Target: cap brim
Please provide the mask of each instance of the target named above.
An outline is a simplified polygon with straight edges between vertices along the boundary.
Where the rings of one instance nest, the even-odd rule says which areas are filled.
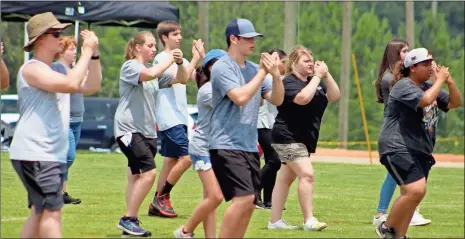
[[[73,25],[70,23],[62,23],[54,25],[47,29],[42,32],[35,37],[28,41],[28,42],[23,48],[24,51],[29,52],[32,50],[32,46],[35,41],[49,29],[58,29],[62,30],[65,29],[71,25]]]
[[[259,33],[253,32],[249,33],[247,33],[238,35],[239,37],[248,38],[260,37],[264,37],[264,35]]]

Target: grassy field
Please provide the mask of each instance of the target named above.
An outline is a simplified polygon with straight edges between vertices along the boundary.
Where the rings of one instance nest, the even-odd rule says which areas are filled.
[[[256,209],[245,237],[252,238],[285,238],[289,237],[300,238],[308,237],[329,238],[341,237],[348,238],[376,238],[371,225],[372,217],[376,209],[380,186],[386,174],[385,169],[380,166],[322,163],[314,163],[316,182],[315,186],[314,213],[317,218],[328,223],[328,228],[321,232],[291,231],[270,231],[265,228],[272,212]],[[126,169],[127,161],[122,154],[92,154],[79,152],[70,174],[69,193],[82,199],[82,205],[66,205],[63,210],[63,236],[67,238],[74,237],[120,237],[121,233],[115,227],[124,210],[124,191],[126,179]],[[464,238],[464,168],[434,168],[430,175],[427,196],[422,204],[421,213],[434,221],[431,225],[424,227],[410,228],[408,236],[426,238]],[[152,231],[154,237],[171,238],[173,231],[185,222],[196,205],[201,199],[201,184],[196,173],[189,169],[172,192],[172,203],[180,217],[173,219],[147,217],[147,208],[152,196],[153,190],[146,199],[140,211],[140,218],[143,228]],[[1,238],[19,237],[19,233],[25,218],[28,216],[26,192],[12,167],[7,154],[1,154]],[[302,215],[297,201],[296,184],[291,189],[284,214],[284,219],[295,225],[302,226]],[[218,228],[222,218],[223,212],[228,203],[224,203],[219,207]],[[200,226],[196,231],[196,237],[203,238],[203,230]],[[161,167],[161,158],[157,156],[157,167]]]

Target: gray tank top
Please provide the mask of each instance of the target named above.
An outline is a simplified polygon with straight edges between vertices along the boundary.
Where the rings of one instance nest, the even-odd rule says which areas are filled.
[[[69,94],[49,92],[33,87],[27,84],[23,77],[23,70],[26,65],[31,63],[46,64],[35,59],[31,59],[21,66],[18,72],[17,79],[17,83],[18,101],[20,117],[17,123],[10,149],[10,159],[15,160],[38,161],[51,161],[65,163],[68,149],[68,134],[70,109]]]

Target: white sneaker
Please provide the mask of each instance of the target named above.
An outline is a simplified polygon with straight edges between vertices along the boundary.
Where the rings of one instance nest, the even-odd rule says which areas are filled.
[[[272,223],[269,221],[268,225],[268,229],[272,230],[276,229],[291,230],[295,230],[299,228],[296,226],[289,225],[285,220],[281,219],[274,223]]]
[[[303,224],[303,229],[305,230],[320,231],[326,228],[327,227],[327,223],[323,222],[319,222],[314,216],[313,218],[309,220]]]
[[[183,226],[181,226],[181,227],[174,231],[173,234],[175,238],[194,238],[194,233],[186,233],[182,232]]]
[[[427,225],[431,223],[431,220],[429,219],[425,219],[419,212],[415,211],[413,216],[410,222],[409,226],[422,226]]]
[[[374,226],[378,226],[382,224],[383,221],[384,223],[387,219],[388,214],[387,216],[387,214],[384,214],[378,217],[374,216],[373,219],[373,224]]]

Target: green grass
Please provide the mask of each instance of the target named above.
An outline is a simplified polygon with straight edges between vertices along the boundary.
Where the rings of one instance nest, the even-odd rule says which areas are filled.
[[[344,164],[314,163],[316,182],[315,186],[314,213],[317,218],[328,223],[328,228],[321,232],[291,231],[270,231],[265,229],[271,213],[264,210],[255,210],[245,237],[264,238],[310,237],[327,238],[343,237],[348,238],[375,237],[371,223],[377,204],[380,186],[386,174],[385,168],[379,166]],[[63,210],[63,237],[119,237],[120,233],[115,227],[124,210],[124,198],[127,160],[120,154],[94,154],[79,152],[70,174],[69,192],[74,196],[80,197],[83,202],[79,205],[66,205]],[[442,238],[447,237],[464,238],[464,168],[435,168],[431,171],[427,195],[421,207],[422,213],[433,221],[431,225],[424,227],[411,227],[408,233],[409,237],[434,238]],[[153,194],[153,190],[143,203],[140,213],[143,228],[152,231],[154,237],[172,237],[172,232],[186,221],[201,198],[202,193],[200,180],[194,171],[188,170],[173,190],[172,202],[180,217],[173,219],[147,217],[147,207]],[[28,216],[26,192],[12,167],[7,154],[1,154],[1,238],[18,237],[25,218]],[[284,219],[295,225],[301,225],[303,220],[297,199],[295,182],[291,189],[284,213]],[[224,203],[219,207],[218,228],[225,208],[229,203]],[[196,237],[203,237],[203,230],[200,225],[196,232]],[[157,157],[158,170],[161,165],[160,157]]]

